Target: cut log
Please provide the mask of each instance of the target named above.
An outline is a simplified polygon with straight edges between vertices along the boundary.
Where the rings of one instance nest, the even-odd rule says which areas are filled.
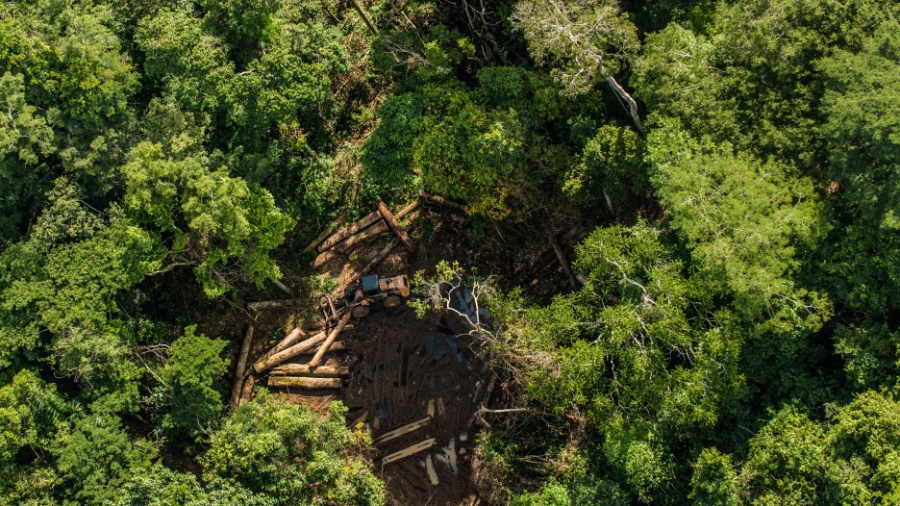
[[[436,486],[440,484],[438,476],[434,467],[433,460],[431,455],[427,455],[425,460],[426,470],[427,474],[432,485]]]
[[[263,355],[260,360],[265,359],[288,348],[293,345],[302,337],[306,335],[300,327],[296,327],[281,341],[275,346]]]
[[[348,349],[347,342],[340,340],[334,342],[330,348],[329,353],[341,351]],[[309,355],[313,355],[319,350],[314,347],[307,350],[300,352],[297,356]],[[346,325],[344,329],[345,330],[351,329],[354,326],[350,325]]]
[[[381,217],[377,211],[373,211],[347,228],[334,233],[323,241],[317,246],[317,250],[321,253],[330,249],[345,239],[376,223]]]
[[[379,220],[372,226],[360,232],[349,237],[334,247],[335,250],[348,253],[360,244],[369,242],[389,233],[390,229],[388,225],[383,220]]]
[[[294,294],[291,289],[281,281],[277,279],[273,279],[273,283],[280,289],[289,296],[294,298]]]
[[[256,362],[253,367],[256,372],[260,373],[308,350],[314,347],[327,338],[325,332],[321,332],[301,342],[263,359]]]
[[[345,219],[345,213],[341,212],[336,219],[332,222],[305,247],[303,251],[306,252],[311,252],[332,234],[336,228],[342,225]]]
[[[390,454],[382,459],[382,464],[386,464],[398,461],[402,459],[432,447],[435,442],[435,438],[429,438],[397,452]]]
[[[299,306],[304,302],[299,299],[286,299],[284,300],[274,300],[254,302],[249,303],[247,306],[249,310],[256,311],[267,309],[273,309],[294,306]]]
[[[339,378],[323,378],[305,377],[283,376],[270,376],[268,380],[268,386],[275,388],[291,388],[314,389],[340,389],[342,380]]]
[[[432,418],[428,416],[424,418],[380,435],[374,441],[375,444],[381,444],[392,440],[414,431],[429,424]]]
[[[255,377],[251,375],[245,381],[242,389],[238,406],[242,405],[250,400],[252,396],[253,388],[255,384]]]
[[[237,362],[230,404],[233,408],[237,407],[240,397],[244,375],[246,369],[247,361],[253,338],[254,331],[254,327],[250,326],[245,334]]]
[[[398,238],[402,241],[404,245],[410,252],[414,251],[414,246],[408,235],[396,218],[381,200],[377,204],[378,211],[384,219],[387,224]]]
[[[417,199],[411,203],[401,210],[395,215],[398,220],[402,219],[406,216],[411,213],[418,208],[419,204],[419,200]]]
[[[554,235],[548,233],[547,237],[553,250],[567,277],[573,289],[579,289],[580,285],[562,248]]]
[[[464,212],[464,206],[458,203],[443,196],[436,194],[430,194],[426,196],[428,200],[437,204],[459,210]]]
[[[344,366],[330,366],[324,365],[313,368],[306,364],[284,364],[274,368],[270,371],[270,375],[291,376],[334,377],[347,377],[351,374],[349,368]]]
[[[341,256],[346,256],[341,253],[333,250],[329,250],[324,252],[320,254],[310,262],[310,266],[312,269],[316,269],[320,268],[324,265],[329,261],[336,257]]]
[[[328,351],[332,344],[343,329],[351,317],[351,313],[348,311],[341,319],[335,329],[330,333],[325,341],[321,346],[318,351],[313,357],[308,364],[310,368],[314,368],[318,366],[322,358]]]
[[[451,438],[447,447],[442,448],[442,450],[446,456],[448,460],[448,465],[450,466],[451,470],[454,475],[458,474],[457,456],[455,444],[455,438]]]

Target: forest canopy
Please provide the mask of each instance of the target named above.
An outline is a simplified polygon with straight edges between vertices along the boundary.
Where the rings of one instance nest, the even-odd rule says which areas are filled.
[[[627,504],[900,504],[900,80],[900,2],[871,0],[530,0],[481,2],[474,0],[5,0],[0,6],[0,504],[385,504],[389,496],[374,467],[369,433],[346,426],[347,409],[336,402],[322,415],[257,386],[254,400],[235,409],[226,399],[242,332],[234,317],[250,301],[273,298],[283,279],[313,300],[338,284],[310,268],[309,243],[335,224],[357,221],[381,202],[397,207],[435,193],[454,204],[474,276],[491,283],[490,362],[508,393],[518,430],[483,427],[476,451],[492,503],[526,505]],[[514,264],[507,272],[485,272],[488,257],[518,262],[565,228],[585,230],[571,252],[572,280],[539,297]],[[424,241],[442,227],[430,220],[417,233]]]

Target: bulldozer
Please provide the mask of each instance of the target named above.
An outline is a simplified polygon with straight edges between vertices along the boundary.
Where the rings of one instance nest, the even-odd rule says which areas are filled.
[[[381,302],[384,307],[389,308],[400,306],[405,298],[409,298],[411,291],[408,276],[404,274],[392,277],[381,277],[377,274],[362,277],[359,285],[348,297],[348,304],[353,318],[361,318],[369,314],[372,304]]]

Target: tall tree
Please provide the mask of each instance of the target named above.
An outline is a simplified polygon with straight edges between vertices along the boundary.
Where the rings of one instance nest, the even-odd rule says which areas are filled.
[[[643,135],[644,129],[636,102],[614,76],[641,47],[635,27],[621,11],[617,0],[523,0],[517,3],[512,19],[515,25],[524,32],[529,45],[529,51],[537,61],[551,60],[554,75],[569,92],[583,93],[591,89],[597,79],[605,81],[624,104],[636,129]]]

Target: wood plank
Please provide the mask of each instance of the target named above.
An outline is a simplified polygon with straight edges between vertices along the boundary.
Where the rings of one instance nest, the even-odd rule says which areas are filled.
[[[330,366],[324,365],[312,368],[307,364],[283,364],[272,369],[270,375],[295,376],[332,377],[349,377],[350,373],[349,367],[343,366]]]
[[[424,418],[385,433],[375,438],[374,443],[379,444],[387,442],[414,431],[429,424],[432,418],[433,417],[428,416]]]
[[[435,438],[429,438],[397,452],[390,454],[382,459],[382,463],[386,464],[398,461],[402,459],[428,449],[432,447],[435,442]]]
[[[408,251],[413,252],[414,250],[414,246],[408,235],[396,218],[381,200],[377,204],[378,211],[384,219],[387,224],[397,237],[399,237]]]
[[[330,347],[349,320],[351,316],[351,312],[349,310],[341,319],[336,327],[329,335],[318,351],[309,362],[309,367],[314,368],[318,365],[322,358],[328,351]]]
[[[232,408],[237,407],[240,398],[245,371],[254,333],[254,327],[250,325],[243,339],[236,367],[230,403]]]
[[[314,389],[320,389],[324,388],[331,389],[340,389],[342,381],[340,378],[325,378],[305,377],[283,376],[270,376],[268,380],[268,386],[275,388],[291,388]]]
[[[303,341],[277,353],[269,357],[261,359],[254,364],[253,369],[258,373],[262,372],[300,354],[305,351],[314,347],[326,339],[326,332],[321,332]]]

